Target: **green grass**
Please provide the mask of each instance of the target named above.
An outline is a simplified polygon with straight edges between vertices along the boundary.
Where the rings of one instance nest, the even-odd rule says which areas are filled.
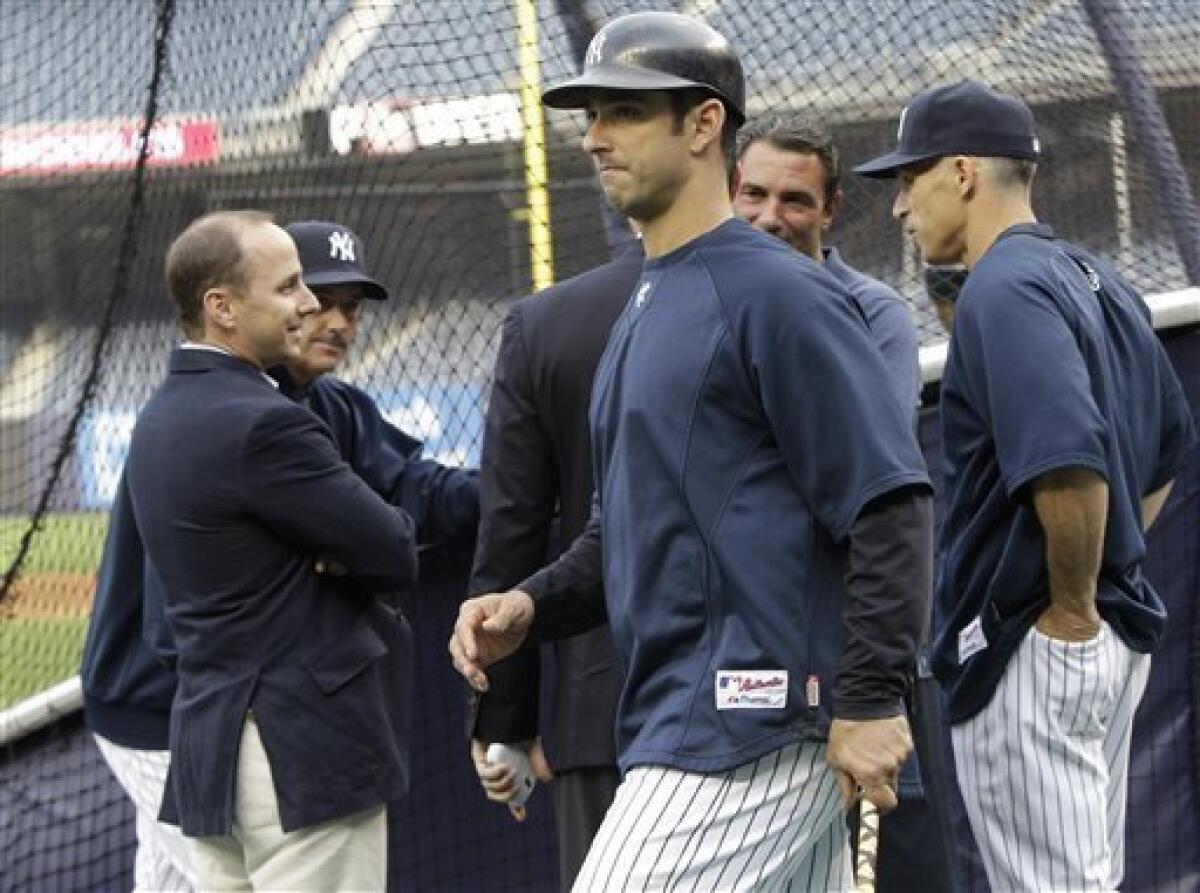
[[[0,622],[0,709],[4,709],[77,673],[87,625],[87,618],[7,620]]]
[[[88,618],[48,618],[44,619],[11,619],[0,621],[0,709],[4,709],[19,701],[75,674],[78,670]],[[94,573],[99,565],[107,524],[107,513],[103,512],[55,513],[46,517],[42,527],[34,536],[30,550],[22,567],[22,578],[27,579],[40,573]],[[0,572],[7,570],[15,555],[21,538],[30,523],[27,517],[9,516],[0,518]]]
[[[53,513],[45,517],[41,529],[35,533],[30,550],[21,570],[25,575],[43,572],[94,572],[99,566],[108,519],[107,512]],[[0,517],[0,571],[7,570],[16,554],[21,539],[29,525],[29,518],[20,516]]]

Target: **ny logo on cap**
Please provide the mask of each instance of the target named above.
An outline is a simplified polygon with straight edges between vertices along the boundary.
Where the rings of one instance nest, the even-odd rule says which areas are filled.
[[[600,32],[592,41],[588,49],[585,60],[585,65],[592,65],[600,62],[606,37],[606,33]]]
[[[330,234],[329,238],[330,248],[330,257],[345,262],[356,262],[353,238],[349,232],[337,231]]]
[[[907,105],[901,112],[897,134],[897,140],[901,143],[903,140],[903,136],[905,119],[908,111]]]

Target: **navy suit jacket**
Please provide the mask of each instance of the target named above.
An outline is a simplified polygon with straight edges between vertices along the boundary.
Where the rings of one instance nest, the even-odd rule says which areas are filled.
[[[613,325],[640,277],[645,258],[640,243],[632,244],[614,260],[514,304],[505,320],[487,416],[481,464],[481,520],[470,584],[471,594],[507,590],[540,569],[552,555],[547,554],[555,508],[561,508],[560,547],[569,545],[584,528],[591,513],[593,486],[588,412],[593,376]],[[547,741],[549,758],[556,772],[587,767],[615,767],[614,716],[622,679],[607,626],[556,643],[554,734]],[[529,645],[489,670],[490,692],[478,702],[472,735],[486,741],[521,741],[538,734],[539,653],[536,645]]]
[[[126,472],[137,526],[164,586],[166,615],[177,646],[178,687],[172,710],[170,737],[171,762],[161,815],[191,836],[228,835],[232,822],[238,747],[245,715],[252,709],[270,762],[284,831],[302,828],[382,804],[404,791],[407,770],[398,730],[405,721],[376,666],[404,637],[388,604],[366,592],[399,590],[416,578],[415,526],[409,515],[384,503],[340,458],[327,425],[286,397],[256,368],[230,355],[185,347],[172,353],[168,378],[143,409],[133,435]],[[316,574],[313,563],[320,556],[347,569],[347,578]]]
[[[140,750],[167,750],[169,745],[169,716],[177,682],[173,671],[175,647],[162,617],[162,585],[156,573],[145,564],[143,540],[135,522],[126,475],[122,473],[112,506],[81,665],[85,720],[90,730],[119,745]],[[270,371],[285,395],[306,405],[329,426],[341,455],[375,492],[407,511],[417,525],[419,543],[433,545],[474,535],[478,520],[478,476],[475,470],[448,467],[421,457],[422,443],[388,423],[372,400],[361,389],[328,375],[319,377],[308,389],[297,388],[282,368]],[[411,655],[405,646],[395,656],[399,665],[388,673],[392,690],[400,697],[397,681],[406,679]]]

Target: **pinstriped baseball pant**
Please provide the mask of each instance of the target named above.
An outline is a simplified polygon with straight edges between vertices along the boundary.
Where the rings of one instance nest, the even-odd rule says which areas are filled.
[[[637,766],[626,775],[594,841],[573,889],[579,893],[608,893],[612,891],[841,891],[850,889],[851,873],[845,814],[834,775],[825,762],[826,746],[810,742],[789,745],[727,772],[700,774],[658,766]]]
[[[169,764],[169,752],[139,750],[115,744],[95,733],[94,738],[105,761],[134,804],[137,847],[135,859],[134,893],[187,893],[193,889],[193,877],[188,846],[178,827],[157,821]]]
[[[992,888],[999,891],[1072,891],[1115,890],[1124,873],[1124,835],[1130,743],[1134,713],[1146,687],[1151,657],[1131,651],[1105,623],[1096,638],[1079,644],[1052,639],[1032,628],[1007,666],[993,700],[981,713],[951,730],[961,792]]]

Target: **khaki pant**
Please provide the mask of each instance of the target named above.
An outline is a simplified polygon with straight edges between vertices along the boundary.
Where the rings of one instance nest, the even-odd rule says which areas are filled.
[[[386,886],[387,825],[384,806],[292,832],[283,832],[269,764],[254,718],[248,714],[240,743],[233,828],[231,836],[188,838],[199,891],[383,891]]]

